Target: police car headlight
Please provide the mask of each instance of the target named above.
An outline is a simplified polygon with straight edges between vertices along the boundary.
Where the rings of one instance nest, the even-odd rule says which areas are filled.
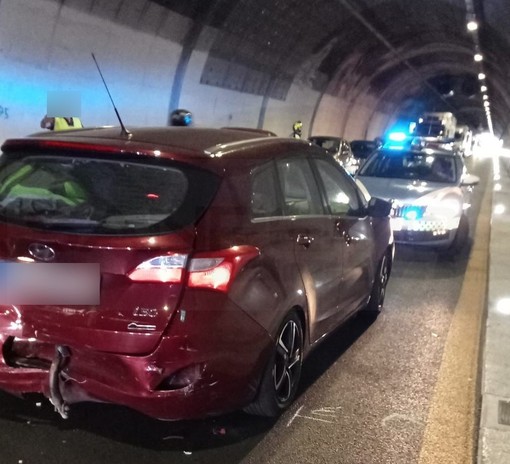
[[[463,206],[462,202],[456,199],[443,199],[443,200],[435,202],[427,206],[426,211],[424,216],[430,217],[441,218],[452,218],[460,216],[462,212]]]

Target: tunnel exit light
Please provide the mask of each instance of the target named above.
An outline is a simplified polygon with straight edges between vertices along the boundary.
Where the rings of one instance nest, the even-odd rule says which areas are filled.
[[[475,21],[470,21],[467,23],[467,27],[468,31],[473,32],[477,30],[478,28],[478,23]]]
[[[510,298],[502,298],[497,302],[496,306],[496,310],[500,313],[506,315],[510,315]]]
[[[493,212],[494,210],[494,214],[500,215],[504,213],[506,209],[504,204],[499,204],[495,206]]]

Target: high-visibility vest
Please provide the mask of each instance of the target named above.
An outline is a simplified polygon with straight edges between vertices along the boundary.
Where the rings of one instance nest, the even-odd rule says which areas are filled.
[[[55,117],[54,128],[55,131],[66,130],[74,129],[83,128],[83,126],[80,119],[76,117],[71,118],[74,125],[70,125],[64,117]]]

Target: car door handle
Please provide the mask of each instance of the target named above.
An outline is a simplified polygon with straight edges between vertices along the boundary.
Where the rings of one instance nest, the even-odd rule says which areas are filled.
[[[343,224],[341,220],[336,220],[335,223],[335,228],[336,232],[342,235],[342,237],[345,233],[344,229],[343,228]]]
[[[297,244],[304,246],[306,248],[307,248],[313,243],[314,239],[314,237],[304,234],[299,234],[297,237]]]
[[[354,243],[358,242],[362,240],[361,237],[360,237],[356,235],[350,235],[346,230],[342,231],[342,236],[347,245],[348,245],[354,242]]]

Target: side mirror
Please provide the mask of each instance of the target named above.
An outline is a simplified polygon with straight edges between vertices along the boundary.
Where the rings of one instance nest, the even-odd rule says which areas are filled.
[[[389,216],[392,208],[391,202],[376,197],[372,197],[369,202],[368,209],[368,215],[374,217],[385,217]]]
[[[460,185],[470,187],[478,184],[480,180],[478,176],[470,174],[466,174],[462,176],[461,183]]]

